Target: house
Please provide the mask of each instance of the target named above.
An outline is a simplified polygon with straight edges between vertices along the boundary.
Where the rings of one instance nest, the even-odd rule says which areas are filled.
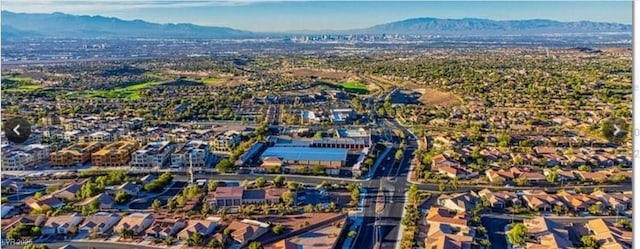
[[[181,230],[186,227],[187,221],[184,219],[178,218],[156,217],[151,225],[146,231],[146,235],[151,237],[164,239],[169,236],[174,236]]]
[[[94,201],[98,201],[99,203],[99,209],[102,210],[107,209],[111,209],[114,207],[115,203],[115,199],[111,195],[104,193],[102,193],[98,195],[93,197],[88,198],[85,200],[81,202],[76,203],[75,206],[86,206],[88,205]]]
[[[32,197],[31,197],[25,201],[26,205],[33,209],[43,209],[47,207],[51,209],[55,209],[64,206],[64,202],[57,198],[49,195],[50,196],[44,196],[41,198],[37,200]]]
[[[570,194],[565,192],[561,192],[557,194],[563,201],[567,207],[576,212],[582,212],[587,211],[589,207],[593,204],[602,203],[601,201],[594,197],[584,194]]]
[[[601,248],[629,249],[633,248],[632,243],[632,232],[615,226],[611,223],[602,219],[593,219],[589,220],[585,226],[596,240]]]
[[[123,217],[120,221],[114,228],[114,232],[119,232],[125,229],[129,229],[133,230],[134,234],[137,235],[142,234],[152,223],[154,219],[152,214],[146,213],[133,213]]]
[[[42,214],[34,216],[32,215],[22,215],[14,216],[10,218],[6,219],[2,219],[1,227],[3,235],[17,226],[22,225],[30,227],[37,226],[41,226],[44,222],[46,217]]]
[[[607,178],[607,174],[606,174],[602,172],[592,172],[576,171],[576,173],[582,181],[599,182],[604,182]]]
[[[475,234],[475,230],[468,226],[468,220],[464,212],[453,212],[443,208],[437,207],[431,207],[426,216],[426,221],[428,229],[425,241],[425,248],[439,248],[443,249],[458,248],[470,249]]]
[[[459,193],[448,195],[442,195],[438,197],[437,201],[438,205],[440,205],[447,209],[452,211],[465,212],[473,210],[474,206],[478,199],[478,196],[473,192],[469,193]]]
[[[626,210],[631,208],[632,200],[632,196],[627,194],[619,193],[613,193],[609,194],[602,191],[595,191],[591,195],[599,200],[607,206],[615,210],[621,211]]]
[[[516,193],[512,192],[504,191],[496,192],[488,189],[484,189],[480,191],[479,190],[478,194],[481,198],[486,199],[489,203],[490,207],[495,208],[505,208],[514,204],[521,204],[521,200],[519,198]]]
[[[554,172],[557,174],[559,182],[560,181],[572,181],[576,180],[576,177],[573,172],[574,171],[566,170],[559,169],[557,170],[550,169],[546,168],[548,169],[544,169],[543,173],[546,177],[547,176],[553,172]]]
[[[121,217],[120,215],[113,213],[99,212],[92,215],[86,217],[79,227],[79,231],[84,233],[91,234],[91,232],[95,232],[97,235],[102,236],[107,235],[109,230],[116,224],[120,221]]]
[[[529,238],[533,238],[533,240],[528,242],[526,248],[537,249],[567,249],[576,248],[569,239],[569,232],[561,225],[552,221],[545,217],[536,217],[536,218],[524,220],[524,223],[527,228],[527,234]]]
[[[476,172],[474,172],[470,169],[459,166],[451,166],[445,165],[447,166],[442,166],[438,168],[437,167],[437,172],[441,174],[443,174],[450,178],[456,178],[461,179],[470,178],[479,174]]]
[[[523,178],[530,182],[539,182],[546,181],[546,179],[545,175],[542,174],[537,172],[532,172],[528,171],[530,172],[523,172],[518,175],[519,178]]]
[[[78,214],[74,213],[75,214],[58,216],[49,217],[45,222],[41,229],[41,233],[44,235],[55,235],[60,234],[75,233],[77,230],[77,226],[83,221],[83,217]]]
[[[552,211],[555,206],[565,206],[563,200],[556,195],[552,195],[544,193],[539,194],[524,194],[522,197],[525,205],[532,210],[547,211],[547,212]]]
[[[140,186],[136,184],[130,182],[126,182],[122,184],[115,188],[116,191],[122,191],[131,196],[136,197],[138,196],[140,190]]]
[[[213,233],[213,232],[218,226],[220,221],[220,217],[207,217],[206,219],[192,220],[187,221],[187,227],[177,234],[178,239],[186,240],[194,233],[198,233],[203,236],[208,236]]]
[[[502,184],[502,183],[511,182],[515,179],[515,176],[513,172],[509,171],[502,170],[496,171],[492,169],[489,169],[485,171],[485,173],[490,182]]]
[[[231,231],[231,238],[243,245],[247,244],[250,241],[254,240],[265,233],[269,231],[269,224],[264,223],[257,221],[244,219],[246,220],[238,221],[235,220],[231,222],[227,228]]]
[[[76,195],[80,192],[82,185],[88,180],[82,180],[84,181],[77,182],[73,182],[62,188],[52,193],[53,196],[62,199],[69,201],[74,200],[76,199]]]
[[[432,169],[437,169],[444,166],[460,166],[460,163],[457,162],[449,159],[444,156],[445,155],[439,154],[441,155],[437,155],[432,158]]]

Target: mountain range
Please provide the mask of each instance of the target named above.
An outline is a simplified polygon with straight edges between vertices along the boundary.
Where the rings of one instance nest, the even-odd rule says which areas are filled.
[[[152,23],[141,20],[124,20],[112,17],[77,15],[71,15],[57,12],[49,14],[16,13],[9,11],[1,11],[1,18],[2,23],[1,32],[2,38],[46,37],[51,38],[217,38],[255,38],[260,37],[294,35],[294,33],[261,33],[234,29],[226,27],[218,27],[202,26],[184,23],[178,24],[162,24]],[[633,26],[624,24],[583,21],[575,22],[563,22],[543,19],[499,21],[495,20],[474,18],[454,19],[443,19],[426,17],[410,19],[378,25],[363,29],[343,30],[333,32],[337,34],[383,34],[448,35],[521,35],[569,33],[575,34],[586,33],[631,32]],[[313,30],[304,34],[314,34]]]

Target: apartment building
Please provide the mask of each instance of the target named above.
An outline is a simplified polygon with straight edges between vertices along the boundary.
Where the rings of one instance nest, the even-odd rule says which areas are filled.
[[[241,139],[239,132],[235,131],[227,131],[214,137],[211,142],[212,150],[215,151],[230,151],[232,150],[240,143]]]
[[[127,165],[131,158],[131,154],[138,148],[138,144],[133,141],[117,141],[119,142],[112,143],[97,151],[91,154],[91,157],[93,166],[103,167],[101,166],[123,166]]]
[[[149,143],[139,150],[135,151],[132,155],[131,165],[139,167],[162,167],[168,164],[171,160],[171,155],[176,150],[177,144],[172,142],[166,141],[159,142],[153,142]]]
[[[51,166],[69,166],[80,165],[90,161],[92,153],[98,151],[102,146],[102,144],[95,142],[90,143],[75,143],[70,146],[55,152],[50,153]]]
[[[209,143],[205,141],[199,140],[193,140],[184,144],[178,148],[175,152],[171,154],[171,167],[187,167],[191,165],[195,167],[205,167],[210,163],[213,156],[209,148]]]
[[[85,136],[85,141],[88,142],[111,142],[112,140],[112,136],[109,132],[103,131],[97,131]]]
[[[32,144],[25,146],[20,146],[2,145],[2,170],[23,170],[31,168],[49,160],[49,146],[41,144]]]

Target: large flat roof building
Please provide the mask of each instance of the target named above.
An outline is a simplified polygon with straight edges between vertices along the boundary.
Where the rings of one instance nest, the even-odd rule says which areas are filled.
[[[262,153],[261,158],[272,157],[277,157],[284,161],[289,161],[296,164],[315,164],[315,162],[340,162],[345,160],[347,155],[347,149],[325,148],[299,147],[269,147]]]

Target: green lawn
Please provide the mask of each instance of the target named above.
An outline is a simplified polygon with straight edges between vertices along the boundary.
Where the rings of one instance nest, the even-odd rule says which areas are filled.
[[[32,78],[24,76],[8,76],[10,77],[5,77],[4,79],[15,82],[15,83],[8,84],[4,84],[2,88],[3,88],[3,91],[10,92],[29,91],[33,91],[42,88],[42,86],[34,83]]]
[[[155,81],[146,82],[127,86],[128,87],[122,87],[116,88],[109,90],[96,90],[90,91],[85,94],[85,97],[94,98],[122,98],[135,100],[140,98],[139,91],[147,88],[153,86],[161,84],[161,82]]]
[[[217,84],[222,82],[222,79],[215,77],[208,77],[201,80],[201,81],[206,84],[209,85]]]
[[[356,93],[360,93],[365,94],[369,93],[369,90],[367,86],[361,82],[359,81],[348,81],[340,84],[340,87],[346,91]]]

